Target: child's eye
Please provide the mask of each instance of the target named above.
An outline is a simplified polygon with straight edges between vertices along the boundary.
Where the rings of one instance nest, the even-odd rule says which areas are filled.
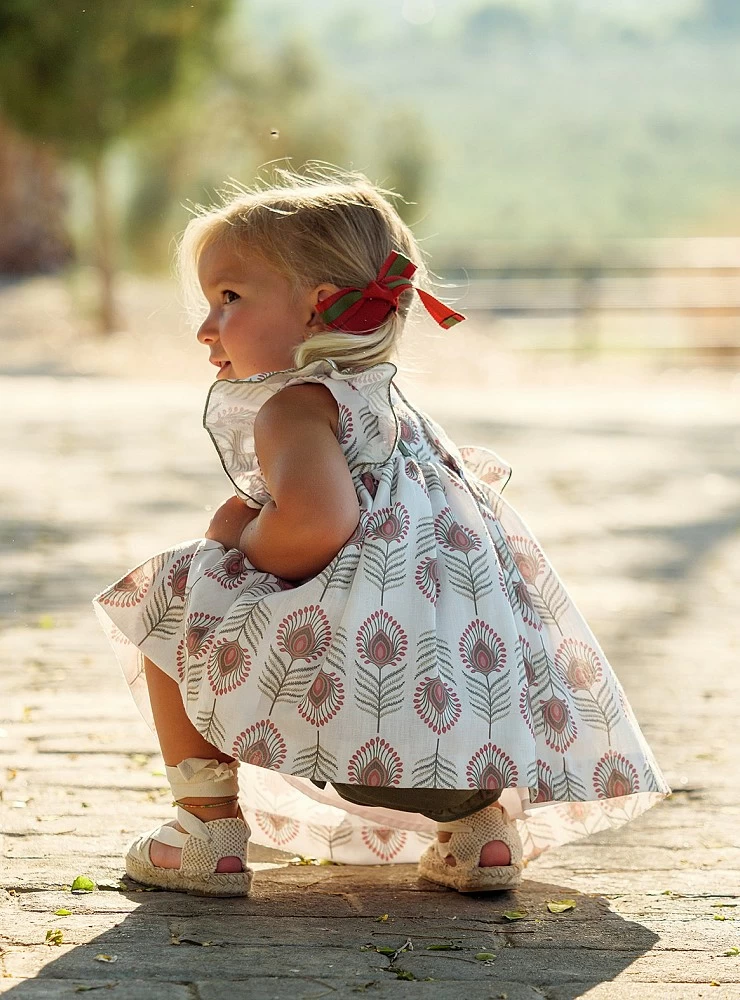
[[[224,304],[229,304],[238,299],[239,298],[238,294],[231,290],[226,289],[222,293],[222,300]]]

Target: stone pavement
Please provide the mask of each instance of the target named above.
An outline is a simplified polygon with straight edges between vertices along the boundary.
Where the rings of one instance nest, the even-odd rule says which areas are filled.
[[[301,866],[255,848],[255,891],[249,900],[205,900],[174,893],[138,891],[124,880],[121,853],[126,840],[172,815],[156,743],[138,714],[88,602],[94,593],[143,557],[175,541],[202,535],[212,508],[230,492],[200,421],[205,385],[147,380],[133,372],[82,378],[60,369],[54,379],[38,371],[0,377],[0,493],[2,516],[0,575],[0,764],[2,852],[0,887],[0,993],[19,998],[63,998],[94,989],[121,1000],[196,1000],[374,997],[636,1000],[740,999],[740,777],[737,770],[740,632],[736,595],[740,584],[740,431],[737,375],[684,370],[617,373],[612,362],[583,373],[555,361],[487,392],[424,378],[409,390],[462,444],[477,442],[497,449],[515,468],[506,492],[544,546],[618,672],[648,739],[675,790],[673,796],[621,831],[580,841],[531,863],[521,889],[501,895],[462,896],[417,879],[414,866]],[[80,896],[67,888],[79,873],[94,878],[98,891]],[[546,901],[575,899],[576,909],[555,916]],[[526,916],[511,923],[502,914],[516,909]]]

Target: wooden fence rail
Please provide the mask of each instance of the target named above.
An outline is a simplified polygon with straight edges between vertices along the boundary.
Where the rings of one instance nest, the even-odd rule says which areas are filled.
[[[680,319],[684,342],[698,349],[716,348],[722,353],[740,353],[740,238],[703,238],[619,241],[588,251],[550,246],[487,242],[461,247],[444,247],[434,254],[435,268],[444,282],[442,289],[461,311],[490,318],[571,317],[575,333],[574,346],[597,348],[600,325],[605,328],[617,316],[637,324],[646,316]],[[646,330],[645,346],[650,337]]]

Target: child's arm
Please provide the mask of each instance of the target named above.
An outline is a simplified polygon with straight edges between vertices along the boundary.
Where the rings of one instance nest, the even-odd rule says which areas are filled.
[[[292,581],[303,580],[316,574],[331,561],[354,531],[359,520],[359,504],[345,456],[335,435],[338,407],[329,390],[319,384],[303,383],[282,390],[268,399],[257,414],[254,430],[255,451],[272,500],[262,507],[258,517],[245,526],[238,544],[255,568]]]

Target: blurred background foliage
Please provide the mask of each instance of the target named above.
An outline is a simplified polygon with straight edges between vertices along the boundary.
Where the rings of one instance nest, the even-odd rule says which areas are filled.
[[[592,247],[614,237],[734,235],[740,227],[738,176],[740,141],[740,5],[734,0],[617,0],[598,9],[590,0],[315,0],[119,0],[113,5],[97,0],[0,0],[0,211],[6,223],[0,236],[0,271],[27,274],[69,263],[94,261],[102,274],[101,325],[109,330],[116,325],[111,281],[116,268],[167,271],[173,235],[187,222],[188,203],[208,201],[229,176],[249,183],[262,164],[287,158],[294,167],[315,158],[362,170],[407,200],[399,206],[428,249],[489,239],[546,242],[562,248]]]

